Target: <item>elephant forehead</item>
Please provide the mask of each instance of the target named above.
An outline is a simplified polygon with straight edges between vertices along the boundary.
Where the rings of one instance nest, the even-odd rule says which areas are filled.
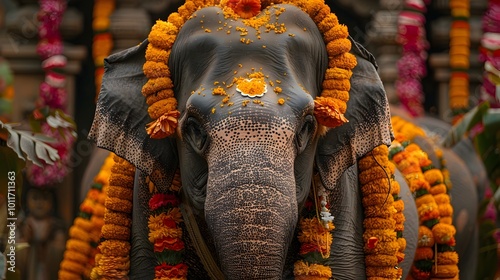
[[[212,7],[201,9],[194,14],[193,18],[187,21],[179,33],[171,53],[169,64],[172,72],[176,95],[179,101],[180,109],[192,93],[216,85],[227,88],[233,83],[234,79],[250,77],[254,72],[262,72],[268,87],[268,92],[284,93],[292,96],[297,93],[302,94],[306,92],[315,96],[319,92],[327,60],[326,49],[320,33],[315,24],[309,16],[297,7],[290,5],[277,5],[266,8],[260,15],[250,19],[238,19],[228,18],[220,8]],[[293,91],[284,89],[285,86],[302,89]]]

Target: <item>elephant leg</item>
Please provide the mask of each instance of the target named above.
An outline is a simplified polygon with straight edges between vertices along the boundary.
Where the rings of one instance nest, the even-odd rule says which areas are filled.
[[[414,257],[416,251],[418,239],[418,214],[414,198],[402,174],[397,170],[395,172],[396,179],[399,183],[400,187],[400,195],[403,201],[405,206],[403,211],[405,218],[403,236],[406,240],[405,259],[399,264],[403,271],[403,275],[402,279],[406,279],[407,276],[413,263]]]

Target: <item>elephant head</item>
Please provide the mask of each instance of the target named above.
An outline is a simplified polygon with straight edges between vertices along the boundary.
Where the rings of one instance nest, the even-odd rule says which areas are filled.
[[[391,131],[387,100],[372,56],[363,48],[352,40],[352,53],[356,55],[358,62],[351,80],[350,98],[346,115],[349,122],[322,135],[320,126],[314,116],[314,98],[320,94],[328,57],[322,36],[313,20],[303,10],[291,5],[275,5],[282,12],[278,15],[271,13],[271,21],[286,25],[286,33],[265,32],[265,26],[250,28],[238,20],[225,18],[220,7],[209,7],[198,10],[183,26],[177,36],[168,61],[180,114],[177,132],[174,136],[163,139],[151,139],[144,128],[151,121],[147,112],[148,107],[140,90],[147,81],[142,69],[148,41],[107,58],[105,62],[105,73],[90,137],[96,141],[98,146],[111,150],[131,162],[158,186],[169,186],[178,168],[182,177],[183,207],[190,207],[210,249],[214,250],[214,258],[226,279],[281,279],[290,269],[286,264],[300,211],[309,193],[313,172],[317,170],[325,187],[333,193],[343,172],[361,156],[380,144],[391,144]],[[246,90],[230,85],[236,77],[250,79],[261,76],[267,85],[261,96],[250,96]],[[140,215],[145,215],[134,207],[134,227],[141,227]],[[139,193],[134,204],[144,204]],[[131,240],[140,243],[140,233]],[[138,231],[147,231],[147,227]]]

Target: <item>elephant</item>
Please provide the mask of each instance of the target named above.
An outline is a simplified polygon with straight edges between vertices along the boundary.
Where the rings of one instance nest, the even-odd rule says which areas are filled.
[[[345,116],[350,122],[328,130],[322,129],[314,117],[314,98],[320,94],[328,57],[323,39],[316,25],[307,14],[295,6],[287,4],[276,4],[285,9],[278,18],[294,36],[275,36],[263,32],[259,35],[248,32],[248,37],[265,44],[243,44],[238,33],[214,32],[222,21],[239,27],[242,21],[224,18],[219,7],[208,7],[197,10],[179,31],[168,61],[180,114],[176,135],[162,139],[151,139],[144,128],[151,121],[141,88],[147,81],[142,69],[148,43],[147,39],[137,46],[109,56],[105,61],[105,73],[89,138],[101,148],[112,151],[132,163],[137,169],[134,184],[130,263],[130,279],[154,279],[155,258],[151,244],[148,240],[147,217],[150,213],[148,206],[148,180],[152,181],[161,191],[171,184],[177,169],[181,175],[183,220],[194,222],[207,249],[202,257],[196,253],[197,237],[185,234],[185,261],[189,267],[188,279],[210,279],[211,272],[201,259],[209,258],[225,279],[293,279],[293,264],[298,257],[297,224],[309,192],[313,175],[318,174],[327,191],[332,213],[335,217],[334,243],[327,263],[331,266],[334,279],[365,279],[362,209],[356,162],[361,157],[379,145],[390,145],[393,138],[388,101],[378,73],[375,59],[366,49],[351,38],[351,52],[358,59],[351,78],[350,98]],[[233,103],[247,106],[221,106],[221,97],[211,93],[211,85],[231,82],[237,73],[248,73],[260,68],[269,80],[279,80],[285,104],[279,105],[277,94],[267,93],[257,99],[251,99],[240,94],[233,88],[226,89]],[[417,241],[418,215],[408,187],[400,174],[396,174],[406,203],[405,237],[409,240],[402,271],[409,271]]]

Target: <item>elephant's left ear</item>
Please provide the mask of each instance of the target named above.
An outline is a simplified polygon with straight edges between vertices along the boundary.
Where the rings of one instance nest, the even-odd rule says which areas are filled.
[[[137,46],[112,55],[105,59],[105,70],[96,109],[95,115],[89,137],[96,142],[99,147],[110,150],[119,156],[127,160],[144,172],[157,184],[162,185],[172,178],[178,163],[175,139],[167,138],[158,140],[150,138],[145,129],[147,123],[151,122],[148,112],[148,107],[141,90],[147,79],[143,72],[143,65],[145,61],[145,51],[149,42],[146,40]]]
[[[390,116],[389,105],[383,85],[377,72],[375,60],[369,52],[357,43],[353,41],[352,53],[356,55],[357,65],[353,70],[351,81],[350,97],[345,115],[349,122],[330,130],[319,140],[316,158],[316,163],[324,186],[328,189],[333,189],[343,172],[365,154],[377,146],[383,144],[390,145],[393,138]]]

